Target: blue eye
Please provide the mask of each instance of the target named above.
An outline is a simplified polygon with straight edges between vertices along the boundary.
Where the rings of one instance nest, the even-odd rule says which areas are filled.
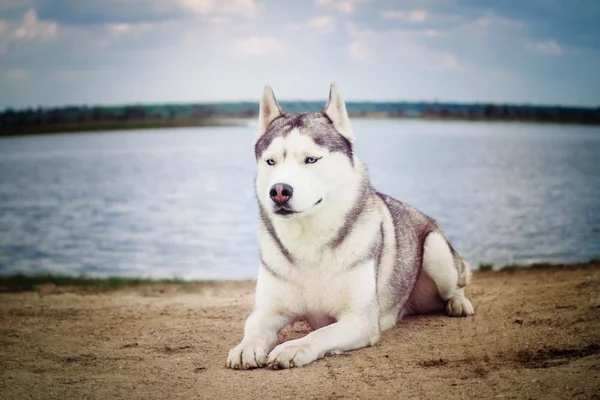
[[[308,164],[312,164],[317,162],[318,160],[318,158],[314,157],[307,157],[305,161]]]
[[[275,161],[271,159],[267,159],[269,160],[266,160],[267,164],[271,166],[275,165]]]

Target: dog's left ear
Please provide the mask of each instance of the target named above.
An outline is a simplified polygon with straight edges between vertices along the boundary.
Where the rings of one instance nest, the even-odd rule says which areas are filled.
[[[271,87],[267,85],[264,87],[262,96],[260,102],[259,109],[258,130],[255,142],[259,140],[266,132],[271,122],[282,115],[282,110],[278,104],[273,91]]]
[[[330,87],[329,99],[323,110],[323,111],[331,120],[336,130],[352,144],[354,141],[354,137],[347,112],[345,103],[341,95],[336,82],[333,82]]]

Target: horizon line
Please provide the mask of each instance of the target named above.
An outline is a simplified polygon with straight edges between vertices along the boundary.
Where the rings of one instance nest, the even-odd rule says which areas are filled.
[[[7,105],[0,107],[0,112],[5,112],[9,110],[18,111],[29,109],[55,109],[73,107],[85,107],[89,108],[106,107],[140,106],[159,105],[209,105],[250,103],[258,105],[260,100],[241,100],[203,101],[176,101],[154,102],[150,101],[146,102],[142,101],[132,102],[105,102],[87,103],[83,102],[78,104],[74,103],[63,103],[59,105],[13,106]],[[600,109],[600,104],[592,105],[580,105],[560,103],[511,102],[483,101],[479,100],[473,101],[425,100],[361,100],[345,99],[345,104],[355,104],[359,103],[374,104],[379,104],[383,103],[392,104],[434,104],[457,105],[483,105],[529,107],[544,107],[567,108],[590,109]],[[278,103],[321,103],[326,104],[327,99],[293,99],[277,98]]]

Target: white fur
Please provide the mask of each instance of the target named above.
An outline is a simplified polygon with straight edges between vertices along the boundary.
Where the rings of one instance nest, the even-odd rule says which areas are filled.
[[[308,364],[326,354],[338,353],[375,344],[379,338],[378,309],[376,300],[374,268],[372,261],[348,271],[344,271],[339,264],[332,263],[331,254],[320,257],[316,255],[311,259],[318,262],[315,266],[307,262],[294,266],[294,272],[286,275],[286,282],[273,277],[261,267],[257,284],[255,307],[245,326],[244,338],[238,346],[230,351],[228,359],[228,367],[245,369],[262,366],[266,363],[274,368],[286,368]],[[331,316],[337,321],[328,325],[313,324],[314,331],[303,338],[285,342],[276,347],[277,331],[300,316],[306,316],[314,322],[322,322],[327,319],[322,316]]]
[[[395,261],[398,257],[395,244],[394,225],[390,211],[378,196],[370,196],[352,230],[338,247],[324,245],[334,239],[354,202],[366,176],[366,169],[357,156],[351,161],[342,153],[331,153],[297,131],[292,131],[287,136],[275,138],[258,161],[256,188],[257,195],[280,240],[294,256],[292,265],[264,224],[259,224],[258,241],[263,261],[259,269],[254,307],[245,324],[243,340],[228,353],[227,367],[238,369],[256,368],[268,365],[274,368],[289,368],[308,364],[328,354],[334,354],[376,344],[382,332],[393,327],[403,312],[392,300],[395,288],[392,281]],[[466,314],[470,306],[461,289],[456,289],[458,279],[450,251],[440,235],[431,234],[426,241],[422,276],[409,303],[412,308],[419,309],[441,295],[440,304],[447,300],[452,314]],[[345,106],[337,87],[334,83],[331,88],[330,99],[325,109],[339,131],[350,141],[353,137]],[[269,190],[276,182],[290,184],[295,190],[289,205],[299,214],[284,216],[274,215]],[[306,336],[277,345],[278,333],[286,324],[305,317],[314,330]],[[266,88],[261,101],[259,123],[259,137],[267,130],[268,124],[280,111],[270,88]],[[375,261],[371,260],[350,266],[367,253],[383,227],[387,251],[381,255],[381,264],[377,281],[375,275]],[[304,160],[308,157],[322,157],[315,164],[306,164]],[[267,160],[275,161],[274,165],[267,164]]]

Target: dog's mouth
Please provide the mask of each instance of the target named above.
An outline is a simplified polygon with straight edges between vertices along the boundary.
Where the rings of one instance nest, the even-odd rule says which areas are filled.
[[[293,210],[289,208],[284,205],[273,208],[274,209],[274,213],[281,216],[287,216],[300,214],[303,212]],[[313,206],[313,207],[321,203],[323,199],[321,197]]]
[[[297,214],[299,212],[292,210],[282,206],[281,207],[275,208],[274,213],[278,215],[284,216],[288,216],[293,214]]]

